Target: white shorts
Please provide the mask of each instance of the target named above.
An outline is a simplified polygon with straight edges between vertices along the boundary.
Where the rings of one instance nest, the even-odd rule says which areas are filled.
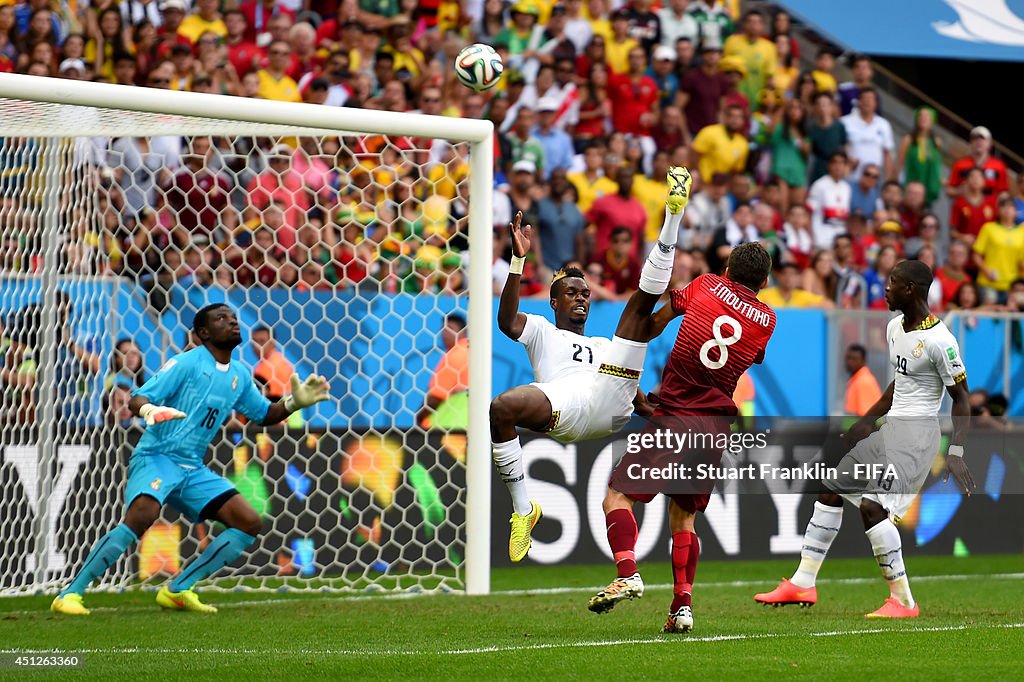
[[[863,499],[874,501],[882,507],[893,521],[898,522],[906,514],[924,483],[939,452],[941,437],[938,421],[934,418],[911,418],[891,417],[876,431],[855,445],[837,465],[838,479],[825,481],[825,486],[858,508]]]
[[[530,384],[543,391],[552,405],[552,423],[546,433],[561,444],[606,437],[620,431],[632,417],[634,399],[636,395],[642,370],[647,344],[614,337],[608,353],[592,382],[580,383],[561,381]]]

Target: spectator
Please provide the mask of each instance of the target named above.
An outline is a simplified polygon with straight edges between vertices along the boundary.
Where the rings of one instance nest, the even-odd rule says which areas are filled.
[[[584,171],[569,173],[567,177],[576,189],[578,196],[578,205],[581,212],[585,213],[589,211],[595,200],[618,191],[618,187],[614,180],[607,177],[603,172],[604,154],[604,149],[599,142],[590,142],[583,151]]]
[[[850,214],[856,213],[865,217],[873,216],[876,210],[881,207],[881,191],[879,185],[881,170],[877,164],[867,164],[863,170],[857,182],[851,185]]]
[[[279,15],[283,15],[289,19],[289,26],[294,22],[295,12],[279,0],[247,0],[238,5],[238,9],[244,14],[247,22],[247,32],[244,39],[257,43],[257,36],[266,33],[270,30],[270,23],[272,18]]]
[[[913,237],[917,236],[920,223],[927,211],[926,202],[926,190],[922,183],[914,181],[906,184],[903,194],[903,200],[899,207],[899,213],[900,221],[903,227],[903,234],[908,237]]]
[[[542,146],[543,176],[546,181],[554,169],[568,170],[571,166],[574,153],[572,141],[568,134],[554,126],[559,107],[557,100],[553,97],[543,97],[538,104],[538,124],[530,130],[530,137],[538,142]]]
[[[184,164],[169,180],[163,189],[168,207],[172,210],[181,228],[194,240],[207,243],[215,242],[232,233],[238,224],[238,216],[229,203],[229,195],[232,188],[230,181],[212,168],[211,162],[216,152],[209,137],[196,135],[189,143],[189,152],[182,157]]]
[[[133,389],[143,385],[147,379],[143,363],[143,357],[141,351],[135,341],[129,338],[122,337],[115,343],[110,362],[110,370],[104,381],[104,390],[109,392],[117,383],[123,383]]]
[[[257,72],[259,79],[259,94],[261,98],[280,101],[301,102],[302,98],[297,84],[287,73],[291,65],[292,49],[288,41],[274,41],[268,48],[268,55],[267,66]]]
[[[632,255],[638,252],[634,247],[634,237],[629,228],[619,226],[612,230],[609,247],[594,262],[600,265],[603,276],[601,282],[613,296],[617,300],[624,300],[639,288],[640,264],[638,255]]]
[[[160,10],[163,16],[163,21],[157,28],[158,44],[154,52],[159,59],[165,58],[174,44],[189,44],[188,39],[178,33],[180,27],[186,15],[186,6],[184,0],[163,0],[160,5]]]
[[[872,163],[878,165],[888,179],[894,178],[895,173],[892,155],[894,145],[892,127],[888,121],[876,113],[878,98],[877,92],[872,88],[866,88],[860,93],[855,110],[842,118],[849,142],[852,168],[851,175],[855,181],[867,165]]]
[[[565,0],[566,16],[564,33],[572,42],[577,52],[582,54],[593,35],[593,30],[590,23],[583,15],[583,0]],[[499,5],[496,0],[491,1]],[[486,6],[492,4],[488,2]]]
[[[834,73],[836,55],[832,48],[828,46],[820,48],[815,58],[815,67],[811,74],[815,81],[817,90],[823,92],[833,95],[838,92],[838,85]]]
[[[543,27],[539,47],[537,51],[537,58],[541,65],[554,65],[557,61],[566,60],[573,64],[575,60],[577,49],[572,41],[565,32],[567,20],[565,6],[557,3],[551,10],[547,24]]]
[[[591,64],[580,97],[578,120],[573,132],[577,151],[582,149],[592,141],[605,135],[609,131],[612,111],[612,102],[608,95],[608,86],[609,80],[607,68],[602,62]]]
[[[251,331],[252,349],[258,359],[252,375],[266,385],[266,396],[273,401],[279,400],[291,392],[290,380],[295,371],[294,366],[277,347],[276,342],[270,328],[261,324]]]
[[[847,349],[845,359],[846,370],[850,377],[847,384],[845,402],[845,414],[860,417],[864,416],[875,404],[881,397],[882,393],[878,382],[866,364],[866,349],[861,344],[851,344]]]
[[[676,106],[667,106],[662,109],[659,121],[652,131],[652,136],[656,149],[670,151],[681,147],[685,149],[692,141],[686,128],[685,120],[680,108]]]
[[[695,41],[685,37],[681,37],[676,41],[675,50],[676,57],[675,62],[675,73],[680,83],[689,71],[696,67],[697,63],[695,47]]]
[[[886,309],[885,292],[890,274],[897,263],[899,259],[896,248],[888,245],[880,249],[873,268],[867,269],[863,275],[866,286],[866,301],[868,309]]]
[[[952,203],[950,219],[951,238],[964,241],[971,247],[979,234],[983,225],[996,219],[997,211],[996,196],[985,193],[985,179],[984,170],[979,167],[972,167],[967,170],[965,181],[959,194]]]
[[[721,274],[733,248],[741,244],[757,241],[759,236],[757,229],[753,222],[753,212],[750,204],[743,202],[738,202],[731,217],[722,228],[715,231],[711,236],[706,258],[709,271],[715,274]]]
[[[725,88],[722,99],[722,109],[737,105],[743,109],[745,119],[744,128],[749,131],[752,110],[751,99],[738,89],[746,75],[746,64],[737,56],[723,58],[718,67],[725,80]],[[774,105],[774,92],[769,96]]]
[[[828,164],[828,174],[818,179],[811,185],[807,198],[807,204],[812,212],[812,223],[816,246],[820,248],[831,248],[836,235],[844,233],[849,212],[852,191],[845,177],[847,169],[847,158],[845,152],[837,151],[832,154]]]
[[[588,222],[585,255],[589,259],[606,251],[610,245],[612,231],[617,227],[626,227],[633,235],[631,246],[631,256],[638,259],[643,247],[647,216],[645,206],[632,196],[634,169],[628,166],[623,166],[618,169],[616,178],[618,186],[617,193],[607,195],[596,200],[585,216]]]
[[[707,247],[714,232],[720,228],[724,228],[732,212],[731,205],[727,192],[730,179],[728,175],[719,173],[711,177],[710,181],[699,191],[691,191],[691,198],[684,217],[685,224],[691,229],[680,232],[680,245],[684,248],[703,248]],[[698,173],[693,185],[698,186],[697,181],[700,177]]]
[[[649,138],[657,116],[659,94],[658,87],[654,80],[644,74],[646,67],[646,59],[642,48],[635,47],[628,52],[628,73],[611,76],[609,84],[609,92],[612,102],[612,120],[614,130],[647,138],[644,144],[645,156],[650,157],[654,152],[653,142]]]
[[[782,308],[834,308],[832,301],[820,295],[803,290],[799,285],[801,273],[799,266],[791,262],[783,262],[778,264],[775,270],[775,285],[761,290],[757,296],[759,300],[775,309]]]
[[[700,35],[699,27],[695,19],[687,11],[690,4],[689,0],[668,0],[658,12],[658,16],[661,30],[661,45],[675,50],[680,39],[686,38],[691,45],[695,45]]]
[[[992,134],[985,126],[977,126],[971,130],[969,139],[971,151],[969,155],[956,161],[951,168],[946,190],[949,197],[955,197],[964,192],[963,186],[971,171],[976,168],[982,170],[984,183],[984,192],[986,196],[997,195],[1008,190],[1007,168],[1001,160],[991,155],[992,143]]]
[[[650,175],[638,174],[634,176],[633,196],[642,203],[647,214],[647,224],[645,234],[645,241],[650,248],[654,247],[659,235],[664,219],[664,211],[665,201],[668,194],[667,173],[669,166],[669,152],[664,149],[659,149],[654,156]]]
[[[776,211],[767,202],[761,201],[754,206],[752,220],[758,234],[758,240],[770,255],[773,262],[781,262],[785,251],[784,243],[780,235],[775,230]]]
[[[562,268],[567,262],[576,258],[580,239],[586,224],[576,200],[576,191],[567,178],[564,170],[554,170],[549,182],[551,190],[549,196],[539,201],[536,206],[538,236],[542,245],[544,267],[553,272]]]
[[[936,113],[933,108],[921,106],[915,112],[913,131],[904,136],[901,143],[896,166],[903,174],[904,183],[919,182],[925,187],[925,205],[930,206],[938,197],[941,189],[942,157],[942,145],[935,132]]]
[[[749,144],[744,132],[744,111],[736,105],[725,108],[724,123],[707,126],[697,134],[692,143],[701,177],[711,178],[718,173],[725,174],[742,173],[745,167],[749,148]]]
[[[626,75],[630,69],[630,53],[635,48],[643,49],[637,41],[629,35],[630,27],[630,11],[625,8],[619,8],[611,15],[611,35],[605,40],[605,60],[611,72],[616,75]]]
[[[853,240],[849,233],[836,236],[833,251],[832,268],[835,275],[836,296],[834,300],[844,308],[864,308],[866,299],[866,287],[864,279],[857,270],[854,259]]]
[[[745,75],[738,89],[749,101],[756,101],[761,91],[765,89],[776,70],[777,60],[777,52],[773,42],[765,38],[765,16],[760,10],[752,9],[745,12],[741,24],[742,32],[731,35],[724,41],[724,53],[726,58],[733,56],[738,57],[745,69]]]
[[[811,164],[809,182],[812,186],[816,180],[828,173],[829,161],[835,153],[841,151],[845,152],[848,142],[847,132],[845,125],[834,117],[834,100],[828,93],[819,93],[814,96],[813,103],[813,116],[807,126],[807,136],[810,143],[810,158]]]
[[[86,61],[92,63],[96,74],[113,79],[113,56],[118,53],[125,53],[134,54],[134,46],[131,41],[130,32],[124,25],[120,10],[115,6],[111,5],[99,12],[97,29],[92,38],[86,43],[84,55]]]
[[[853,112],[862,89],[873,87],[873,66],[870,58],[865,55],[855,55],[849,60],[853,79],[842,83],[838,87],[838,96],[840,111],[840,115],[845,116]],[[877,111],[881,112],[880,105]]]
[[[805,134],[805,111],[803,105],[797,100],[790,100],[785,103],[781,120],[771,133],[771,175],[782,183],[782,212],[787,212],[789,206],[804,203],[806,199],[808,170],[807,161],[810,150],[810,143]]]
[[[978,270],[977,282],[982,302],[986,304],[1005,303],[1010,284],[1019,277],[1024,276],[1024,225],[1017,224],[1015,219],[1016,208],[1012,198],[1004,197],[998,203],[997,221],[985,223],[973,245],[974,262]]]
[[[287,251],[293,246],[296,240],[296,231],[305,221],[306,215],[310,207],[310,198],[308,193],[304,191],[302,178],[292,167],[292,159],[295,155],[295,150],[288,144],[278,143],[266,155],[268,167],[252,179],[246,189],[249,199],[245,216],[247,223],[252,223],[257,213],[272,203],[277,203],[283,208],[285,225],[276,232],[277,243]]]
[[[835,301],[837,297],[837,285],[838,277],[834,269],[833,253],[825,249],[820,249],[812,255],[809,268],[805,269],[801,275],[801,288],[811,293],[819,296],[831,302]]]
[[[203,33],[210,32],[221,38],[227,37],[227,29],[219,9],[219,0],[195,0],[195,10],[184,19],[178,29],[178,34],[188,39],[191,43],[195,44]]]
[[[718,122],[720,111],[720,102],[726,91],[727,83],[719,68],[722,55],[721,48],[713,44],[709,44],[702,50],[700,66],[689,71],[680,83],[681,103],[691,135],[696,135],[705,128]]]
[[[772,85],[774,90],[787,99],[794,99],[795,87],[799,77],[799,71],[793,49],[796,44],[789,34],[777,34],[773,40],[776,46],[777,58],[776,70],[772,77]]]
[[[428,387],[425,404],[417,416],[417,423],[424,428],[464,429],[468,426],[469,345],[465,318],[456,313],[451,313],[446,316],[441,335],[442,346],[445,352],[436,367]]]
[[[659,95],[658,106],[661,109],[677,104],[679,97],[679,81],[675,71],[676,52],[672,47],[659,46],[654,50],[652,63],[645,74],[654,81],[658,88]]]
[[[505,138],[509,146],[510,155],[508,160],[512,166],[522,161],[529,161],[535,168],[543,169],[545,163],[544,148],[538,140],[531,135],[536,118],[534,111],[527,107],[521,107],[518,112],[513,129]]]
[[[1018,223],[1024,223],[1024,172],[1017,174],[1015,194],[1014,199],[1017,210],[1016,219]]]
[[[814,247],[814,238],[811,223],[811,215],[804,204],[792,204],[787,213],[787,218],[783,228],[786,250],[793,261],[801,270],[809,266],[811,257]]]
[[[966,269],[970,259],[970,247],[962,241],[954,241],[949,245],[945,263],[935,273],[936,280],[940,283],[942,292],[941,307],[946,310],[951,306],[961,285],[966,282],[971,282],[972,278]]]
[[[918,254],[922,248],[929,247],[933,248],[938,256],[940,251],[939,238],[939,220],[934,214],[928,213],[923,216],[918,224],[918,228],[917,235],[907,240],[904,246],[904,253],[909,258],[918,258]],[[943,261],[939,258],[939,265]]]
[[[692,0],[689,11],[698,24],[702,48],[708,46],[716,46],[720,48],[725,40],[735,31],[735,26],[728,10],[715,0]]]
[[[246,40],[245,35],[247,31],[247,21],[244,13],[237,9],[224,12],[223,19],[225,30],[224,44],[227,49],[227,57],[239,77],[241,77],[258,68],[258,63],[264,56],[263,51],[253,42]]]

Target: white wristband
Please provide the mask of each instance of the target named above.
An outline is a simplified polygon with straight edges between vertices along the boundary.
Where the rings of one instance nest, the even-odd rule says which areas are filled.
[[[509,274],[522,275],[525,263],[525,257],[512,256],[510,263]]]
[[[964,457],[964,450],[963,446],[959,445],[954,445],[950,444],[947,451],[948,456],[959,457]]]
[[[299,409],[295,403],[294,396],[288,394],[283,400],[283,404],[286,410],[289,414],[293,413]]]

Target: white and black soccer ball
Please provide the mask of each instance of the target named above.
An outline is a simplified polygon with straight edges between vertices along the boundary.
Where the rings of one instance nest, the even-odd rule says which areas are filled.
[[[455,72],[457,77],[462,84],[478,92],[494,87],[500,80],[504,67],[501,57],[491,46],[481,43],[476,43],[466,47],[460,51],[455,60]]]

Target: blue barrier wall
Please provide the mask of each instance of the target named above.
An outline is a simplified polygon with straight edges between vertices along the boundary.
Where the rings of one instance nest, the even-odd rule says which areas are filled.
[[[146,309],[144,296],[130,283],[73,282],[62,285],[75,303],[71,329],[80,343],[108,358],[115,336],[138,338],[149,373],[155,371],[166,356],[185,346],[187,328],[196,310],[210,302],[227,302],[238,312],[246,339],[254,326],[264,324],[276,330],[279,346],[303,376],[314,371],[328,377],[334,399],[319,405],[306,416],[312,426],[406,428],[412,425],[416,413],[422,406],[430,377],[442,354],[440,332],[445,314],[455,311],[465,314],[466,298],[389,295],[254,289],[239,291],[197,287],[177,287],[161,322],[171,338],[171,349],[163,348],[153,319]],[[819,311],[781,310],[765,363],[750,370],[756,386],[756,413],[787,416],[813,416],[826,414],[827,319]],[[964,354],[971,386],[1003,391],[1004,353],[1009,353],[1012,377],[1024,376],[1024,358],[1017,333],[1006,343],[1005,321],[981,319],[961,330],[959,321],[951,324],[954,333],[962,332]],[[492,396],[534,379],[524,348],[501,335],[494,324]],[[650,345],[641,386],[647,392],[658,383],[678,329],[678,320]],[[39,284],[30,280],[0,280],[0,314],[6,315],[40,299]],[[592,306],[587,335],[611,337],[623,304],[598,302]],[[522,312],[551,316],[547,300],[523,300]],[[1011,414],[1024,414],[1024,391],[1011,391]],[[248,342],[239,351],[243,362],[252,368],[257,360]]]

